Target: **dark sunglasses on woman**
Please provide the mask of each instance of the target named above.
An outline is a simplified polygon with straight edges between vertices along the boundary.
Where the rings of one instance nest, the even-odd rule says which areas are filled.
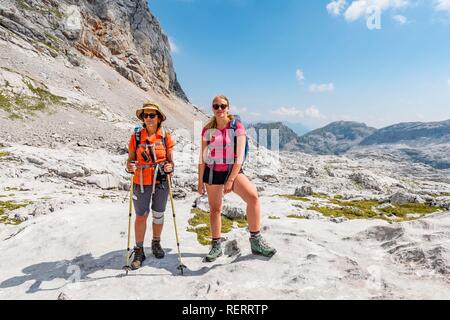
[[[153,119],[159,115],[155,113],[144,113],[143,116],[143,118],[148,118],[149,116],[152,120]]]
[[[213,107],[214,110],[218,110],[219,108],[223,110],[224,110],[229,106],[225,104],[214,104]]]

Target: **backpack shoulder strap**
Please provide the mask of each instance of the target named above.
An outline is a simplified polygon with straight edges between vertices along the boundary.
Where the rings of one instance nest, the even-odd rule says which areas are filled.
[[[239,121],[238,119],[234,118],[235,119],[231,120],[230,127],[232,129],[235,131],[237,128],[237,121]]]
[[[135,137],[136,145],[136,149],[137,149],[140,143],[141,134],[143,127],[139,125],[134,128]]]
[[[165,149],[167,149],[166,140],[166,131],[165,127],[162,127],[161,125],[162,136],[163,146],[164,144]]]
[[[141,125],[139,125],[134,128],[135,138],[135,146],[136,160],[137,158],[137,151],[139,147],[141,137],[141,133],[143,128]]]

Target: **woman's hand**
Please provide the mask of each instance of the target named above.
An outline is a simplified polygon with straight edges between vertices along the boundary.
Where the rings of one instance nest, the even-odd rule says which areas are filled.
[[[167,173],[171,173],[173,171],[173,167],[172,163],[169,162],[165,164],[164,167],[164,171]]]
[[[127,172],[134,174],[136,170],[136,167],[137,161],[127,161],[127,169],[126,167]]]
[[[231,192],[233,188],[234,180],[227,180],[224,186],[224,194],[230,193]]]
[[[199,181],[198,184],[198,190],[197,190],[199,194],[204,195],[206,192],[204,183],[201,181]]]

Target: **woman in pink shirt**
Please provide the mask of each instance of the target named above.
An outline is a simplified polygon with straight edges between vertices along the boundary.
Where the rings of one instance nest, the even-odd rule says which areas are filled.
[[[221,222],[222,196],[232,191],[239,195],[247,204],[246,211],[250,234],[250,241],[252,253],[269,257],[274,255],[277,251],[265,242],[260,234],[260,203],[256,188],[245,175],[242,169],[246,144],[246,132],[242,123],[229,114],[229,99],[224,96],[218,96],[213,99],[212,111],[214,115],[202,130],[202,142],[198,175],[198,193],[203,194],[207,192],[210,211],[210,215],[212,239],[212,249],[204,259],[210,263],[223,254],[220,243],[221,235]],[[231,127],[232,122],[235,126]]]

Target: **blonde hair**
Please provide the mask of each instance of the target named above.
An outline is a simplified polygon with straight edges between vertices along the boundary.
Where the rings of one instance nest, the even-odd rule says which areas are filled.
[[[217,121],[215,116],[212,116],[208,122],[205,127],[208,129],[216,129],[217,127]],[[215,96],[212,101],[213,102],[217,99],[222,99],[226,101],[229,109],[230,106],[229,101],[227,97],[223,95],[217,95],[219,96]],[[228,117],[230,121],[234,119],[234,116],[230,114],[228,114]]]

